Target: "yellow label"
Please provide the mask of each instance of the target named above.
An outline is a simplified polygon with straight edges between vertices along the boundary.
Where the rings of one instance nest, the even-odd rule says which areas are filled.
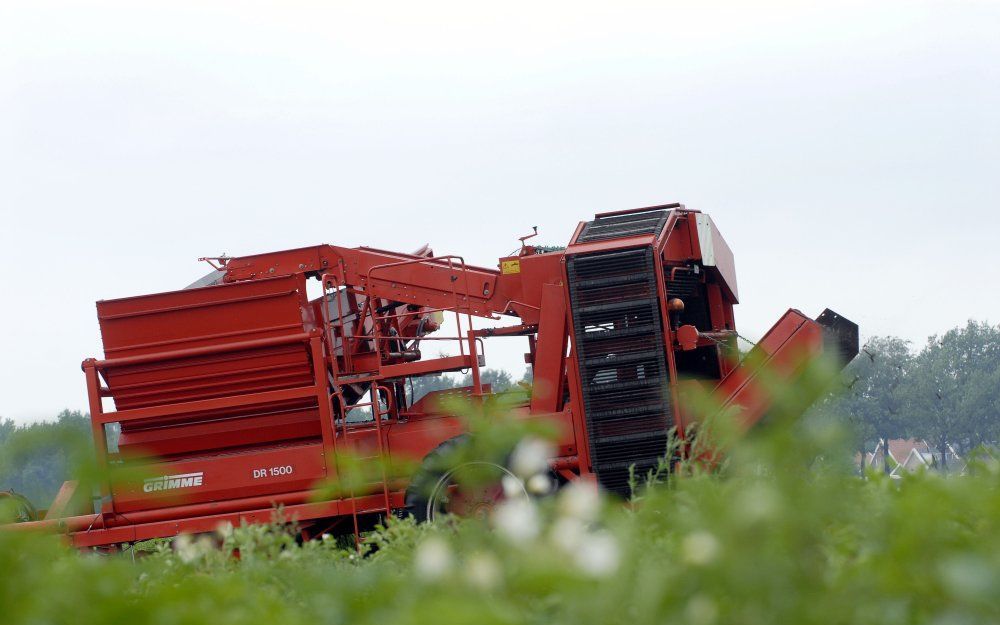
[[[502,274],[506,275],[509,274],[517,274],[521,272],[520,263],[519,259],[510,260],[502,261],[501,266]]]

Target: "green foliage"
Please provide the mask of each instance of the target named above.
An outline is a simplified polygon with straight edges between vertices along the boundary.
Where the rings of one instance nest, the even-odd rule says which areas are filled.
[[[844,387],[821,401],[813,411],[813,416],[842,418],[851,425],[857,451],[871,450],[881,440],[915,437],[925,439],[938,450],[937,461],[946,460],[942,453],[953,447],[965,455],[978,446],[995,446],[1000,438],[1000,328],[971,320],[965,327],[952,329],[943,335],[931,337],[922,349],[914,355],[908,343],[896,337],[873,337],[843,373]],[[892,462],[883,465],[887,472],[892,469]]]
[[[526,385],[530,386],[533,382],[533,367],[529,364],[526,368],[524,373],[521,378],[517,383],[521,385]]]
[[[914,360],[908,392],[908,409],[913,422],[913,432],[934,442],[943,450],[951,442],[966,448],[997,440],[1000,427],[1000,352],[1000,328],[970,320],[966,327],[954,329],[939,337],[931,337],[927,344]]]
[[[507,391],[514,387],[515,382],[511,374],[505,370],[485,368],[480,371],[480,378],[483,385],[490,385],[492,391],[498,393]],[[457,386],[472,386],[472,376],[471,372],[463,376]]]
[[[412,402],[417,401],[429,392],[441,390],[445,390],[472,386],[472,375],[470,371],[460,377],[446,374],[424,376],[411,379],[409,390]],[[485,368],[480,371],[481,384],[490,385],[493,392],[499,393],[507,391],[514,387],[516,383],[511,374],[505,370]]]
[[[986,463],[966,478],[922,473],[894,483],[881,474],[861,479],[823,459],[849,450],[849,437],[837,428],[815,422],[805,427],[777,420],[763,432],[739,443],[723,470],[685,472],[645,491],[640,501],[628,507],[599,501],[588,486],[573,485],[551,498],[509,504],[491,520],[417,526],[412,520],[395,521],[368,536],[362,555],[330,538],[297,544],[293,527],[281,521],[279,510],[271,526],[221,527],[216,533],[157,545],[153,554],[133,559],[131,551],[112,557],[74,554],[53,536],[0,532],[0,609],[4,625],[43,623],[323,623],[729,623],[986,623],[1000,618],[996,597],[1000,590],[1000,470]]]
[[[12,489],[23,495],[36,506],[43,508],[48,507],[63,482],[70,478],[71,468],[78,469],[93,457],[89,417],[77,411],[63,410],[53,422],[40,422],[17,428],[11,420],[0,421],[0,490]]]
[[[439,374],[437,375],[428,375],[410,378],[407,387],[408,399],[411,404],[417,402],[427,394],[434,391],[453,389],[459,385],[455,377],[447,374]]]

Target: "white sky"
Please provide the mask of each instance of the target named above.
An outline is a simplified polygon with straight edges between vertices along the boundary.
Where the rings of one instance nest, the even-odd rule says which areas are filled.
[[[814,316],[828,305],[860,323],[864,335],[894,333],[917,342],[972,318],[1000,321],[1000,34],[1000,2],[925,1],[504,3],[236,2],[11,3],[0,3],[0,338],[0,415],[24,422],[86,405],[80,360],[101,355],[94,300],[179,288],[206,272],[196,257],[221,253],[244,254],[326,242],[410,251],[429,241],[437,252],[464,254],[470,262],[491,266],[537,224],[541,243],[565,244],[577,222],[600,212],[679,200],[711,214],[736,254],[742,301],[736,316],[742,333],[757,337],[790,305]],[[487,348],[489,365],[522,371],[521,343]]]

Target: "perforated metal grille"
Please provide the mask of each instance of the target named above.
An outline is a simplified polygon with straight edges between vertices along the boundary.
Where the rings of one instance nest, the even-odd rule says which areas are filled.
[[[576,243],[582,243],[640,235],[657,234],[661,231],[668,217],[669,209],[657,209],[642,212],[598,217],[591,221],[586,223]]]

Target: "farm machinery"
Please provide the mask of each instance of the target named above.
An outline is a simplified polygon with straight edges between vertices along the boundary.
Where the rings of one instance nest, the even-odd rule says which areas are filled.
[[[16,526],[62,531],[77,548],[102,547],[179,534],[213,531],[222,523],[268,523],[277,505],[306,535],[355,532],[390,514],[419,513],[407,478],[393,477],[392,465],[418,463],[463,434],[465,425],[442,398],[457,396],[474,403],[492,395],[482,378],[485,342],[522,337],[534,382],[510,409],[515,419],[542,420],[559,433],[548,466],[560,481],[587,479],[612,492],[627,496],[630,467],[641,473],[660,462],[673,432],[683,435],[694,419],[682,402],[687,388],[708,389],[744,429],[766,416],[770,401],[755,382],[762,367],[792,383],[808,361],[827,351],[846,363],[858,353],[858,326],[827,309],[815,320],[789,309],[740,362],[733,310],[738,294],[733,254],[710,217],[678,203],[602,214],[578,225],[567,247],[551,251],[530,245],[524,236],[519,253],[499,259],[497,268],[471,267],[458,255],[435,256],[427,247],[412,254],[325,245],[240,257],[208,259],[214,272],[187,289],[97,302],[105,358],[83,361],[97,459],[107,476],[91,510],[73,510],[68,502],[81,500],[74,482],[66,482],[45,518]],[[321,488],[345,470],[347,458],[383,466],[381,477],[350,492],[328,493]],[[460,370],[471,374],[469,386],[414,396],[412,380]],[[474,327],[473,318],[508,322],[492,327]],[[451,355],[430,355],[451,344]]]

